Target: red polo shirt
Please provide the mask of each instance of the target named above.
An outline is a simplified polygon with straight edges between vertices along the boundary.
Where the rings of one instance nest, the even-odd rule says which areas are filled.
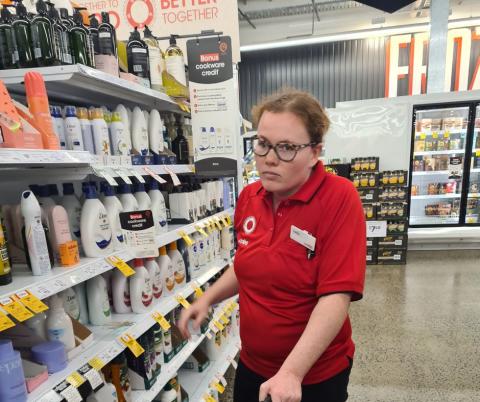
[[[326,173],[322,164],[318,163],[309,179],[296,194],[281,202],[275,214],[272,205],[272,195],[265,190],[259,181],[248,186],[240,193],[235,213],[235,226],[238,244],[234,265],[239,284],[240,306],[240,331],[242,342],[241,358],[245,365],[258,374],[267,378],[274,376],[300,338],[319,297],[334,293],[351,292],[353,301],[361,299],[364,285],[366,253],[366,230],[362,206],[358,195],[352,183],[346,179]],[[348,367],[348,357],[353,358],[354,350],[350,321],[348,317],[337,336],[304,378],[303,384],[318,383],[332,377]],[[316,238],[315,255],[309,259],[305,247],[289,237],[292,225],[311,234]]]

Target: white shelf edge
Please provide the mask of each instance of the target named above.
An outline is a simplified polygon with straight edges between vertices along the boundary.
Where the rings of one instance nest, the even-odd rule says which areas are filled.
[[[420,137],[423,133],[427,136],[430,136],[434,134],[432,133],[436,133],[439,135],[443,135],[447,131],[450,135],[465,134],[468,132],[468,129],[454,129],[450,130],[446,129],[443,129],[439,130],[419,131],[415,131],[415,137]]]
[[[455,150],[435,151],[422,151],[414,152],[413,157],[417,156],[434,155],[444,155],[461,154],[465,154],[465,150],[463,149],[461,150]]]
[[[18,166],[16,165],[29,166],[40,165],[43,167],[57,167],[58,165],[65,166],[78,167],[87,166],[93,163],[94,159],[93,155],[87,151],[56,150],[40,149],[6,148],[0,148],[0,167],[9,166]]]
[[[159,299],[157,303],[151,307],[149,312],[141,314],[112,314],[112,323],[125,323],[129,325],[124,325],[118,328],[113,327],[109,329],[105,326],[99,327],[89,326],[95,338],[82,352],[70,361],[65,369],[52,375],[34,391],[28,395],[27,402],[35,402],[61,382],[69,375],[81,367],[94,357],[100,357],[106,364],[126,348],[118,339],[123,335],[128,333],[136,339],[156,323],[150,315],[157,311],[164,315],[171,311],[178,305],[175,296],[180,295],[186,298],[194,292],[191,283],[187,283],[173,295]],[[220,263],[220,265],[217,260],[213,265],[205,269],[207,270],[195,281],[201,286],[226,266],[228,262]]]
[[[437,175],[441,175],[450,174],[450,171],[446,170],[441,170],[443,171],[413,171],[412,174],[414,176],[424,176],[433,175],[433,176]]]
[[[444,199],[461,198],[461,194],[440,194],[436,195],[423,195],[411,196],[411,199],[414,200],[426,200],[433,199],[431,200],[440,199]]]
[[[176,373],[177,373],[182,365],[185,361],[201,343],[206,338],[206,334],[201,334],[195,339],[191,339],[185,347],[176,355],[172,361],[163,366],[161,372],[152,388],[150,390],[142,391],[132,391],[132,395],[131,398],[132,402],[151,402],[158,394],[172,377]],[[226,300],[219,305],[215,310],[214,317],[218,315],[218,311],[222,310],[231,300],[236,300],[238,296],[234,296]]]

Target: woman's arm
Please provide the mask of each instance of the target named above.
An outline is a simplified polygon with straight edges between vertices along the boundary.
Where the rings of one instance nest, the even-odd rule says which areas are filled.
[[[305,376],[338,334],[347,317],[351,295],[340,293],[320,297],[310,317],[304,332],[276,375],[261,385],[259,398],[260,402],[266,399],[267,395],[271,396],[273,402],[283,401],[296,402],[301,401],[301,384]]]

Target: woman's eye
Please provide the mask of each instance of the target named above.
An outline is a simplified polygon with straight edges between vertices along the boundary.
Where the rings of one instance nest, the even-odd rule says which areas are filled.
[[[291,144],[280,144],[278,145],[279,149],[286,151],[291,151],[295,149],[295,147]]]

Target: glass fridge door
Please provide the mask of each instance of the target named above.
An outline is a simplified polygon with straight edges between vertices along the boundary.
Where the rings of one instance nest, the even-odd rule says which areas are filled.
[[[466,225],[471,225],[480,224],[479,215],[480,217],[480,105],[477,105],[476,109],[475,124],[472,145],[472,149],[470,165],[470,174],[468,182],[468,188],[465,221]]]
[[[414,108],[413,150],[410,210],[410,226],[423,226],[456,225],[460,223],[460,218],[463,176],[469,119],[470,106],[454,107],[441,106],[435,107]]]

